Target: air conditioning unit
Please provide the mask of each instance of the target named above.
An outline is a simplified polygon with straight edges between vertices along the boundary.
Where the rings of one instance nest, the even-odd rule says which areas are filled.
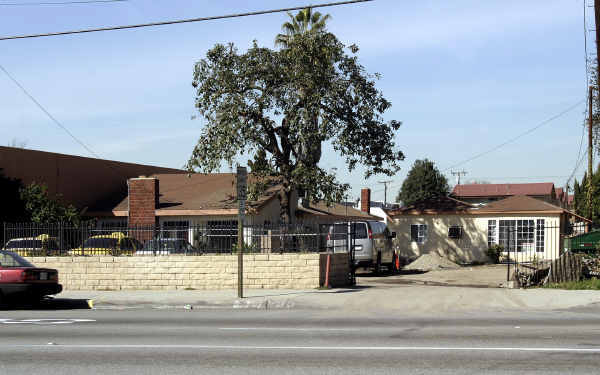
[[[462,228],[461,226],[452,226],[448,228],[448,237],[453,239],[457,239],[461,238],[463,233]]]

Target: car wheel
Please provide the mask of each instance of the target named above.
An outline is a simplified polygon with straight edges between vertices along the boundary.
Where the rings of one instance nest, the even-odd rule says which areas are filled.
[[[377,255],[377,259],[376,263],[374,267],[374,274],[379,276],[382,272],[381,256],[381,252],[378,252]]]

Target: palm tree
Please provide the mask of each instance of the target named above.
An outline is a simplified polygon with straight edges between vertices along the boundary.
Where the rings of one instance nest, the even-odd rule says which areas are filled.
[[[322,31],[325,29],[327,20],[328,20],[332,17],[328,14],[323,16],[320,12],[313,12],[310,7],[302,10],[295,16],[288,12],[288,15],[292,21],[285,22],[282,26],[283,33],[276,36],[275,43],[276,46],[280,46],[284,48],[288,47],[292,38],[296,35]]]

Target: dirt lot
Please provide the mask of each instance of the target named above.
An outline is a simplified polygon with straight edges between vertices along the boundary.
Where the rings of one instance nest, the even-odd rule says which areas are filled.
[[[507,265],[482,265],[480,266],[469,266],[454,270],[446,270],[432,271],[424,273],[419,273],[403,272],[398,275],[389,275],[377,277],[369,273],[357,272],[357,285],[382,284],[409,284],[426,285],[445,286],[486,288],[495,287],[499,287],[506,282],[507,272]]]

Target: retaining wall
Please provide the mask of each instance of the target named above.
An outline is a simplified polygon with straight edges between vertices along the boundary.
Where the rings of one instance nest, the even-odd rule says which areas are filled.
[[[32,257],[28,258],[35,266],[58,269],[59,273],[59,281],[65,290],[165,290],[198,289],[237,289],[237,255],[203,255],[199,256],[133,256],[129,257],[93,256],[69,257]],[[317,288],[324,285],[327,254],[294,254],[244,255],[244,288],[303,289]],[[330,277],[330,286],[339,287],[348,285],[349,264],[347,254],[331,254]]]

